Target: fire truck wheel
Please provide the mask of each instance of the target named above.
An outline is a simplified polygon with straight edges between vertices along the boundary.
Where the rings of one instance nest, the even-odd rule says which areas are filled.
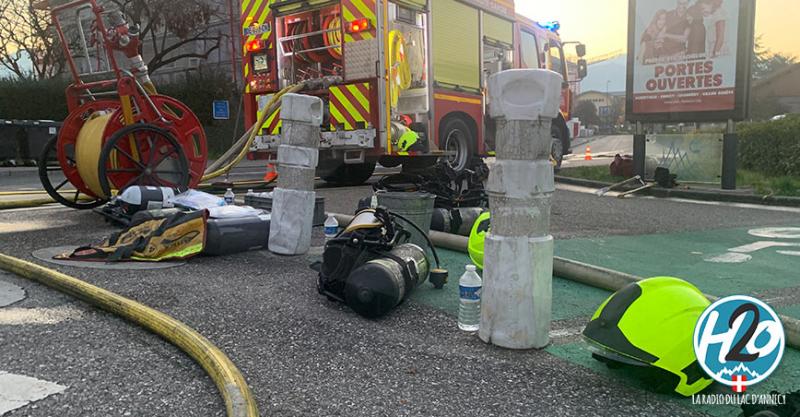
[[[344,186],[353,186],[360,185],[367,181],[373,174],[375,169],[376,163],[374,162],[366,162],[362,164],[342,164],[329,175],[322,178],[325,181],[332,184]]]
[[[555,169],[557,170],[561,168],[563,160],[564,154],[564,141],[562,129],[557,126],[554,123],[551,128],[552,143],[551,152],[551,156],[555,162]]]
[[[469,162],[474,154],[475,142],[475,138],[472,130],[464,120],[459,118],[452,118],[443,124],[441,130],[440,145],[442,149],[453,154],[446,157],[449,165],[457,172],[461,172],[468,168]]]

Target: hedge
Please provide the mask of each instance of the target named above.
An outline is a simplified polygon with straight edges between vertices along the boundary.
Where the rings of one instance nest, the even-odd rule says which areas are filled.
[[[67,81],[59,79],[43,80],[21,80],[5,78],[0,80],[0,119],[43,120],[52,120],[61,121],[68,115],[65,97],[65,90],[67,86]]]
[[[739,135],[739,164],[741,168],[772,176],[800,176],[800,115],[791,115],[781,120],[745,123],[739,125],[738,131]]]
[[[188,74],[184,80],[168,84],[156,83],[159,93],[172,96],[186,104],[198,117],[203,125],[207,135],[210,155],[214,157],[225,151],[243,132],[243,117],[241,113],[237,127],[236,118],[241,98],[237,88],[231,81],[229,76],[221,72],[209,71],[201,71]],[[64,79],[38,80],[0,79],[0,119],[49,120],[62,121],[68,114],[66,103],[65,90],[69,81]],[[231,120],[214,120],[212,116],[212,102],[219,99],[230,100]]]

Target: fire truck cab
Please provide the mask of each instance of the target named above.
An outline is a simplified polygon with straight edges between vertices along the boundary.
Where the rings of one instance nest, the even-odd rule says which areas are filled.
[[[566,64],[557,33],[517,17],[511,0],[242,0],[246,125],[251,126],[258,120],[272,96],[285,87],[304,82],[314,86],[303,93],[321,97],[325,104],[318,173],[326,181],[342,184],[360,184],[372,175],[376,162],[388,167],[402,165],[406,168],[423,167],[445,157],[456,170],[467,169],[475,158],[492,154],[492,122],[485,117],[487,106],[486,84],[489,76],[499,71],[517,67],[548,68],[559,71],[567,79]],[[265,116],[251,151],[255,158],[277,151],[281,131],[280,110]],[[530,32],[535,36],[536,57],[525,58],[524,34]],[[554,124],[568,136],[565,123]]]

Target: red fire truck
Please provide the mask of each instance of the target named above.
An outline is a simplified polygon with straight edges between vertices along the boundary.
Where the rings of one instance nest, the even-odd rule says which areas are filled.
[[[274,94],[283,88],[301,82],[324,80],[316,90],[303,92],[320,97],[326,103],[322,131],[318,172],[325,181],[343,184],[360,184],[371,176],[376,163],[389,167],[419,168],[444,157],[457,170],[467,169],[474,159],[493,154],[493,126],[487,115],[486,81],[493,73],[512,68],[546,68],[559,72],[565,79],[562,113],[554,122],[554,157],[558,160],[569,147],[570,136],[565,121],[569,119],[570,94],[567,64],[555,24],[540,24],[516,15],[513,0],[242,0],[243,66],[246,85],[245,106],[247,127],[255,123]],[[280,110],[276,110],[259,128],[250,156],[261,159],[275,152],[280,138]],[[584,47],[579,44],[578,53],[582,56]]]

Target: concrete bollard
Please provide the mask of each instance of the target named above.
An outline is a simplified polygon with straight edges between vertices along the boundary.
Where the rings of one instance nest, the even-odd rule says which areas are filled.
[[[314,183],[315,171],[318,161],[318,152],[320,137],[320,127],[322,119],[322,101],[317,97],[287,93],[282,99],[281,107],[282,135],[277,157],[278,175],[278,185],[273,192],[272,215],[268,248],[271,252],[282,255],[298,255],[307,253],[310,247],[315,201]]]
[[[531,70],[510,70],[493,75],[489,80],[491,115],[497,126],[496,155],[497,159],[491,170],[487,186],[492,217],[492,229],[485,239],[482,299],[479,337],[485,342],[512,349],[542,348],[548,344],[551,318],[552,295],[553,239],[549,233],[551,197],[555,189],[553,167],[549,160],[551,148],[551,120],[558,114],[562,76],[552,71],[535,69]]]

